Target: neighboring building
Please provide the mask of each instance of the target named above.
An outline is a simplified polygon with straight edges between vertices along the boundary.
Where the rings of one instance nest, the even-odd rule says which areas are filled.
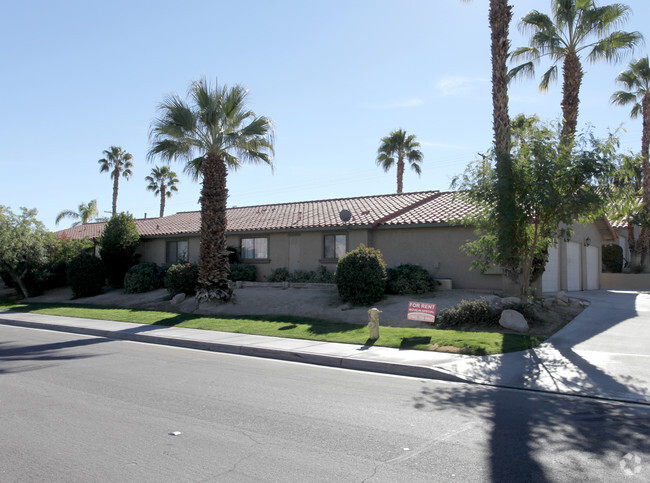
[[[467,241],[475,238],[472,228],[460,225],[461,220],[475,210],[474,206],[456,198],[454,192],[427,191],[419,192],[232,208],[227,209],[227,244],[238,249],[242,262],[257,265],[258,280],[263,280],[276,268],[314,270],[321,264],[333,270],[339,257],[362,244],[380,249],[389,268],[408,262],[421,265],[439,279],[451,279],[454,288],[502,290],[502,282],[499,270],[484,274],[470,268],[472,260],[459,248]],[[572,240],[559,240],[557,247],[551,250],[547,271],[543,277],[544,291],[556,291],[560,289],[581,290],[599,288],[601,267],[600,246],[616,239],[614,231],[605,221],[576,228]],[[135,221],[142,240],[140,251],[143,260],[163,265],[185,260],[196,263],[199,255],[200,211],[179,213],[161,218],[139,219]],[[56,235],[72,238],[98,238],[106,223],[91,223],[60,231]],[[348,222],[343,222],[339,214],[346,209],[352,214]]]

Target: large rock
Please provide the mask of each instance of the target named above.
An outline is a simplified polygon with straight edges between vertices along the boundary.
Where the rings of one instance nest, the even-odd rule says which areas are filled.
[[[558,291],[556,294],[555,298],[557,303],[565,306],[569,304],[569,297],[567,296],[565,291]]]
[[[185,293],[178,293],[170,300],[171,305],[178,305],[184,301],[186,297]]]
[[[502,306],[509,305],[514,305],[521,304],[521,300],[519,297],[509,296],[511,297],[506,297],[502,298],[500,302]]]
[[[514,310],[504,310],[501,315],[499,323],[502,327],[519,332],[528,332],[529,328],[527,322],[522,314]]]

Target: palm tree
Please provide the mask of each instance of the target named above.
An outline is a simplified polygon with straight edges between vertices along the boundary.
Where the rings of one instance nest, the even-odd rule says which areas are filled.
[[[625,90],[615,92],[611,98],[611,102],[618,105],[632,105],[631,117],[636,119],[640,113],[642,117],[641,164],[642,168],[642,185],[641,189],[643,210],[647,220],[650,216],[650,106],[650,68],[648,56],[647,56],[629,64],[628,69],[621,73],[616,80],[624,86]],[[640,247],[641,264],[647,263],[649,233],[647,228],[643,227],[639,235],[638,243]]]
[[[97,202],[96,198],[87,204],[83,203],[80,204],[77,212],[70,210],[62,210],[57,216],[55,222],[56,225],[64,218],[70,218],[78,220],[71,225],[76,227],[80,224],[84,224],[88,223],[98,216]]]
[[[120,174],[128,180],[132,173],[131,169],[133,166],[132,161],[132,155],[121,148],[121,147],[112,146],[107,150],[102,151],[106,157],[101,159],[97,162],[100,164],[100,172],[110,172],[113,179],[113,191],[112,212],[112,216],[115,216],[117,212],[117,199],[119,186],[119,180]]]
[[[179,181],[175,172],[171,171],[167,166],[160,167],[156,166],[151,171],[150,176],[146,176],[145,180],[149,182],[146,190],[153,191],[155,195],[160,195],[160,217],[164,217],[165,202],[166,198],[172,197],[172,192],[178,192],[176,185]]]
[[[165,99],[159,109],[161,114],[152,124],[150,134],[152,145],[148,155],[150,159],[159,156],[165,160],[182,160],[186,161],[185,172],[191,175],[196,182],[202,178],[201,201],[201,226],[198,287],[196,297],[199,302],[211,300],[228,301],[232,295],[232,289],[228,280],[229,276],[228,252],[226,244],[226,205],[228,194],[226,183],[228,169],[235,170],[245,162],[272,164],[273,146],[273,129],[271,119],[256,115],[246,107],[247,90],[238,85],[231,88],[225,85],[210,85],[204,78],[191,84],[188,104],[174,94]]]
[[[643,38],[639,32],[625,32],[616,30],[628,19],[630,8],[620,3],[599,7],[594,0],[552,0],[552,18],[534,9],[521,19],[520,29],[531,33],[529,46],[516,49],[512,54],[512,60],[522,59],[527,61],[513,68],[508,75],[512,78],[522,75],[534,77],[534,67],[542,57],[548,56],[553,64],[543,75],[539,87],[541,91],[546,91],[552,81],[558,79],[558,64],[562,61],[563,81],[563,96],[561,105],[563,117],[561,136],[567,144],[575,138],[579,105],[579,93],[583,76],[581,56],[584,51],[588,51],[587,58],[588,62],[595,62],[600,60],[619,61],[623,55],[642,42]]]
[[[378,150],[378,155],[376,160],[377,164],[382,166],[386,173],[394,164],[397,164],[397,194],[402,193],[403,189],[404,161],[407,160],[410,164],[412,169],[420,176],[421,170],[419,163],[423,161],[423,155],[418,149],[420,145],[415,139],[415,135],[407,135],[406,131],[400,129],[391,132],[388,136],[381,139],[381,144]]]

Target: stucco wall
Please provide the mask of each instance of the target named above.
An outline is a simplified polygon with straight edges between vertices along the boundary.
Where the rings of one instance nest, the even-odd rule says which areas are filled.
[[[650,273],[633,274],[629,273],[603,273],[601,280],[603,290],[604,289],[621,290],[650,290]]]

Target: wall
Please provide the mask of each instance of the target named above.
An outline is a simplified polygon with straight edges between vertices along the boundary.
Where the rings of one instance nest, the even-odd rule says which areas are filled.
[[[601,273],[601,288],[611,290],[650,290],[650,273],[633,274],[629,273]]]

